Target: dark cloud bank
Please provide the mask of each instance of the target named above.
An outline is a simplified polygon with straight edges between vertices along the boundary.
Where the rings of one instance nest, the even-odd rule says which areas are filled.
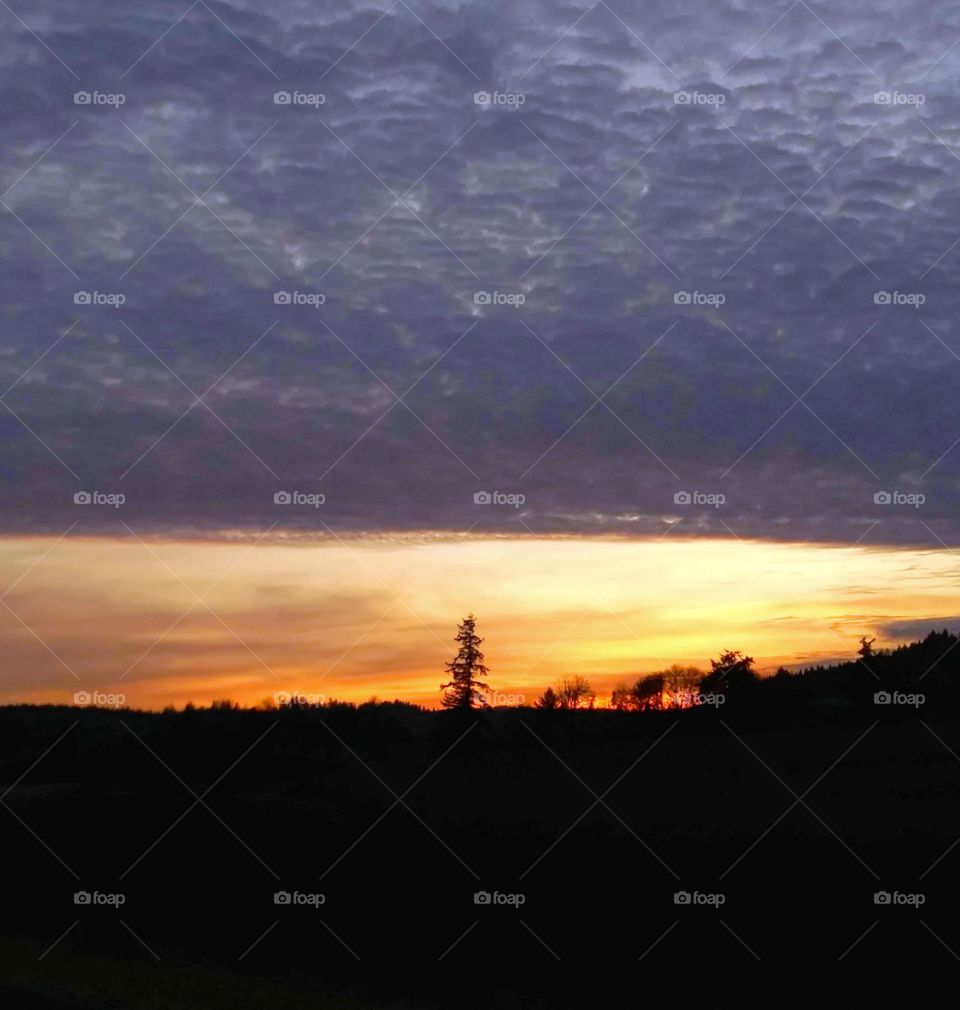
[[[960,341],[955,332],[960,231],[960,16],[953,4],[880,4],[532,3],[195,3],[131,8],[125,3],[50,2],[12,16],[2,11],[2,286],[0,522],[6,532],[135,527],[163,531],[241,529],[436,530],[659,534],[677,517],[684,531],[843,542],[956,542],[960,456]],[[76,491],[126,495],[123,507],[73,505]],[[273,504],[282,490],[325,494],[323,506]],[[522,506],[473,503],[479,490],[525,496]]]

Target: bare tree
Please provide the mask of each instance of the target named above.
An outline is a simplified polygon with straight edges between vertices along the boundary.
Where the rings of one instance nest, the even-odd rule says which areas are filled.
[[[698,693],[700,681],[703,677],[703,672],[695,667],[686,667],[675,664],[660,673],[663,679],[665,698],[664,707],[679,708],[688,707],[694,703],[694,699]]]
[[[593,708],[596,693],[591,689],[589,682],[583,677],[578,675],[571,678],[567,678],[562,681],[558,693],[559,707],[564,709]]]

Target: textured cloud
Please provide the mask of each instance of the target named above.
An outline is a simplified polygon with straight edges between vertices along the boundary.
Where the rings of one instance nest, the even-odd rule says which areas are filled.
[[[948,542],[956,536],[960,424],[957,312],[960,20],[950,4],[625,4],[465,3],[413,0],[375,6],[298,2],[127,5],[56,1],[5,18],[0,46],[3,304],[0,522],[6,530],[63,530],[73,522],[123,533],[120,520],[160,530],[346,529],[483,529],[660,534],[679,518],[681,530],[757,537]],[[324,493],[323,508],[273,505],[278,489]],[[125,494],[123,508],[73,505],[78,490]],[[473,504],[480,489],[526,496],[521,507]],[[73,303],[78,292],[124,296],[123,305]]]

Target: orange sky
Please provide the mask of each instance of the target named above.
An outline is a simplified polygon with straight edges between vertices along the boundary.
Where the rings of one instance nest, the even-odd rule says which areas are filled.
[[[883,624],[956,613],[956,564],[948,552],[693,539],[630,540],[402,536],[308,542],[234,540],[181,542],[124,538],[9,538],[0,540],[3,604],[0,608],[0,702],[72,702],[75,690],[122,693],[129,706],[150,708],[226,697],[250,705],[284,691],[354,700],[400,698],[435,706],[458,619],[473,610],[484,638],[491,689],[533,698],[564,674],[583,673],[604,693],[616,682],[678,662],[704,666],[725,647],[753,654],[761,668],[854,654],[860,634],[875,634],[884,645]]]

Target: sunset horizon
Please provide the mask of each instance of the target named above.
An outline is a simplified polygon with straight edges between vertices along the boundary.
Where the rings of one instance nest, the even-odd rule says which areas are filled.
[[[0,834],[12,872],[0,908],[0,996],[22,1010],[586,1010],[637,1006],[643,988],[608,997],[605,981],[700,969],[717,1007],[733,992],[715,971],[910,965],[917,975],[960,957],[955,897],[960,878],[960,285],[960,7],[934,0],[241,0],[0,0],[0,305]]]
[[[0,552],[15,580],[3,602],[8,620],[6,686],[0,702],[70,704],[77,690],[123,696],[125,705],[147,709],[229,700],[250,707],[295,694],[357,703],[376,698],[440,707],[440,685],[458,619],[476,612],[491,669],[491,690],[515,704],[531,704],[546,686],[573,674],[587,677],[600,697],[620,683],[679,664],[704,668],[726,647],[753,655],[760,675],[854,658],[861,635],[872,635],[881,649],[922,638],[927,631],[960,628],[960,618],[950,613],[956,579],[948,552],[938,548],[811,544],[688,537],[667,525],[658,540],[443,532],[280,537],[234,531],[222,538],[186,539],[136,534],[131,526],[122,539],[73,532],[61,538],[4,538]],[[130,581],[142,586],[137,600],[125,599]],[[110,633],[98,625],[97,615],[109,612]],[[460,570],[463,588],[452,585],[452,569]],[[61,621],[43,619],[53,606]]]

